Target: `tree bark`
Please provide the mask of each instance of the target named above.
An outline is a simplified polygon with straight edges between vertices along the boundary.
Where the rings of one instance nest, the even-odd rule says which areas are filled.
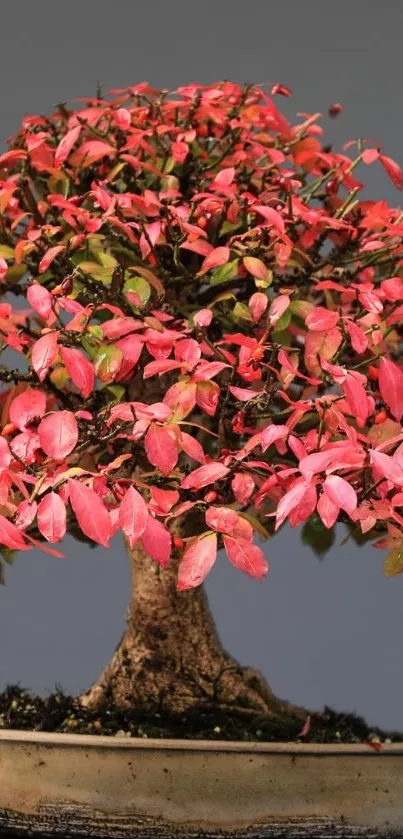
[[[248,716],[259,714],[268,715],[278,714],[305,718],[305,711],[275,697],[258,670],[241,667],[223,648],[219,640],[203,587],[181,592],[176,589],[177,563],[172,557],[165,571],[147,555],[139,544],[129,552],[132,571],[132,590],[125,632],[111,660],[98,680],[81,699],[82,705],[90,709],[99,709],[106,702],[112,701],[115,707],[125,711],[138,709],[151,714],[180,714],[196,707],[213,708]]]

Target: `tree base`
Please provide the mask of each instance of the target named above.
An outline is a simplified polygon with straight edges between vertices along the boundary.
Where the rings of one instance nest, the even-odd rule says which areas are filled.
[[[304,720],[307,714],[306,710],[278,698],[273,694],[259,670],[240,665],[222,650],[215,649],[208,662],[204,660],[202,668],[190,649],[184,648],[180,656],[156,658],[155,651],[136,643],[136,636],[127,631],[101,678],[78,700],[82,707],[92,712],[101,711],[104,706],[113,706],[121,712],[140,712],[150,716],[173,717],[192,711],[200,712],[207,711],[234,715],[245,718],[259,716],[271,717],[278,716]]]

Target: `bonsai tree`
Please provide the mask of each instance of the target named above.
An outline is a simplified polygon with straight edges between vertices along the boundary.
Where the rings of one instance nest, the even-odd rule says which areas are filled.
[[[237,571],[263,581],[269,567],[260,543],[284,525],[304,526],[305,539],[325,545],[337,522],[345,522],[353,536],[371,538],[377,547],[389,549],[385,570],[390,576],[403,571],[403,370],[399,363],[403,306],[403,212],[384,201],[363,200],[358,175],[368,165],[382,165],[398,190],[403,184],[400,167],[380,150],[357,139],[338,153],[322,143],[321,114],[302,114],[292,126],[274,105],[274,96],[291,94],[285,86],[238,86],[227,81],[208,86],[192,84],[172,92],[155,90],[145,83],[84,100],[75,111],[61,103],[50,116],[27,116],[0,159],[0,323],[3,360],[1,367],[0,540],[4,554],[38,546],[55,553],[66,532],[107,548],[116,532],[123,532],[133,572],[126,632],[107,667],[80,702],[96,710],[108,699],[119,709],[148,709],[169,714],[207,706],[246,714],[301,713],[275,697],[258,672],[240,666],[220,646],[202,585],[221,548]]]

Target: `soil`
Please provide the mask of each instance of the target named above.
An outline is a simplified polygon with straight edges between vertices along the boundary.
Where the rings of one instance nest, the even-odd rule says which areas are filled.
[[[60,689],[46,697],[39,697],[17,685],[11,685],[0,696],[0,729],[7,729],[151,738],[166,738],[239,741],[282,742],[297,741],[323,743],[365,743],[379,749],[384,742],[403,742],[403,732],[384,731],[376,727],[370,728],[364,719],[352,713],[340,713],[325,705],[323,712],[312,712],[307,733],[301,732],[301,720],[288,717],[269,717],[256,715],[249,719],[235,712],[231,714],[204,707],[179,716],[162,717],[157,714],[152,717],[138,712],[122,713],[112,706],[105,705],[102,712],[94,712],[81,708],[75,698],[67,695]]]

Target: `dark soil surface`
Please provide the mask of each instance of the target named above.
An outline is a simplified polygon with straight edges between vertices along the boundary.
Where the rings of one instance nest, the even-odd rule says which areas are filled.
[[[280,742],[297,741],[323,743],[367,743],[378,749],[386,742],[403,742],[403,732],[387,732],[377,728],[370,728],[365,720],[354,714],[337,712],[325,705],[323,712],[311,712],[309,730],[301,735],[301,721],[292,718],[255,716],[248,719],[240,714],[228,714],[212,709],[195,709],[185,715],[170,718],[136,712],[123,714],[111,705],[96,713],[82,709],[75,698],[65,694],[60,690],[44,698],[34,695],[18,686],[9,686],[0,696],[0,729],[10,729],[117,736],[137,737],[243,741]]]

